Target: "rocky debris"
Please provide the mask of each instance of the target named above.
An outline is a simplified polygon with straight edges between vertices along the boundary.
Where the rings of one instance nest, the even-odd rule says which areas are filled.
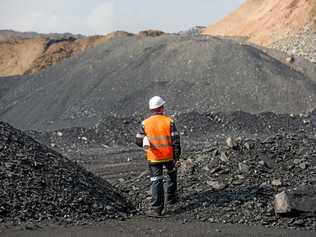
[[[93,126],[106,115],[130,116],[138,112],[143,116],[148,113],[147,100],[154,94],[159,94],[167,100],[169,113],[187,113],[193,110],[202,113],[223,111],[227,112],[239,110],[252,113],[259,113],[263,111],[272,111],[280,113],[306,113],[315,107],[316,95],[313,81],[301,73],[294,70],[288,65],[283,64],[257,48],[246,45],[241,45],[231,40],[221,39],[214,37],[193,37],[171,34],[166,34],[159,37],[119,37],[93,48],[77,57],[72,58],[30,78],[9,91],[0,101],[0,118],[18,128],[24,129],[47,130],[74,127],[89,127]],[[51,101],[55,102],[53,107]]]
[[[73,223],[80,223],[88,221],[99,221],[111,218],[125,218],[132,209],[132,205],[125,200],[121,194],[117,191],[106,181],[96,176],[54,151],[38,143],[22,132],[17,130],[5,123],[0,122],[0,175],[1,179],[0,188],[0,223],[40,222]]]
[[[180,167],[179,178],[179,188],[180,200],[169,212],[179,219],[208,221],[218,223],[262,224],[262,225],[309,229],[316,230],[315,198],[316,182],[316,140],[304,133],[296,134],[284,134],[272,135],[264,139],[254,139],[242,138],[238,149],[232,149],[226,146],[225,138],[221,143],[215,144],[207,150],[184,154],[182,163],[184,167]],[[140,212],[147,208],[146,198],[148,197],[146,193],[150,184],[148,175],[130,182],[128,177],[124,183],[116,183],[115,185],[125,192],[135,201]],[[294,161],[302,159],[309,164],[304,171],[293,163]],[[218,158],[223,151],[230,158],[227,162]],[[187,172],[182,172],[182,169],[187,170],[187,163],[194,168]],[[252,144],[250,149],[246,149],[244,145],[246,141]],[[291,215],[281,215],[288,213]],[[306,193],[307,189],[311,192]]]

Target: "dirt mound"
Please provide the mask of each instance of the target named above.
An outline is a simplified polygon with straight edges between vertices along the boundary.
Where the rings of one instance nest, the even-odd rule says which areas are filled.
[[[95,176],[56,152],[36,142],[21,131],[17,130],[5,123],[0,122],[0,175],[1,179],[0,198],[0,223],[5,222],[13,222],[15,223],[33,221],[41,221],[66,222],[71,223],[90,220],[96,221],[111,218],[124,217],[131,207],[118,192],[114,190],[110,184],[104,180]]]
[[[45,50],[47,41],[43,38],[38,38],[34,39],[19,39],[0,42],[0,76],[4,76],[21,75],[25,73],[30,68],[32,64]]]
[[[312,110],[315,106],[315,83],[307,77],[278,61],[256,48],[231,41],[210,37],[191,37],[175,35],[164,35],[159,37],[125,37],[100,45],[77,57],[65,61],[40,74],[30,77],[21,84],[7,93],[0,101],[1,119],[10,123],[19,128],[32,129],[55,129],[71,127],[86,127],[93,126],[106,115],[113,115],[128,116],[137,112],[144,114],[148,112],[146,101],[153,95],[157,94],[163,96],[168,102],[169,113],[195,111],[201,112],[218,111],[234,111],[238,110],[255,113],[266,111],[272,111],[282,113],[298,113]]]
[[[88,49],[104,43],[115,37],[131,36],[132,34],[125,32],[114,32],[104,36],[97,36],[85,37],[77,39],[73,37],[65,37],[63,38],[50,36],[52,38],[41,37],[26,39],[18,38],[0,42],[0,76],[8,76],[28,74],[33,74],[45,69],[52,65],[60,62],[65,59],[81,53]]]
[[[254,0],[249,0],[242,5],[239,9],[214,25],[212,25],[204,31],[205,34],[231,36],[239,36],[248,38],[250,42],[258,43],[264,45],[268,45],[276,41],[286,37],[292,36],[303,29],[304,26],[310,23],[315,16],[315,0],[281,0],[283,1],[267,0],[262,1]]]
[[[30,67],[31,68],[24,73],[26,74],[33,74],[45,69],[50,66],[60,62],[65,59],[81,53],[88,49],[104,43],[110,40],[115,37],[123,37],[132,36],[132,34],[125,32],[114,32],[104,36],[92,36],[77,40],[70,40],[58,42],[50,41],[46,43],[50,45],[45,52],[41,54],[38,58],[35,59]]]
[[[285,42],[291,42],[291,47],[286,47],[289,48],[294,47],[295,42],[299,42],[299,40],[293,41],[292,37],[302,39],[304,38],[306,27],[309,27],[311,31],[315,33],[316,11],[316,0],[266,0],[262,1],[256,0],[247,0],[239,9],[215,24],[208,27],[203,33],[211,35],[232,36],[244,37],[250,42],[265,46],[269,46],[274,43],[278,42],[277,48],[282,48],[281,45],[286,46]],[[305,42],[313,41],[313,33],[309,34],[311,35],[305,37]],[[311,44],[308,50],[312,55],[315,45]],[[302,49],[308,46],[306,42],[306,45],[301,47]]]

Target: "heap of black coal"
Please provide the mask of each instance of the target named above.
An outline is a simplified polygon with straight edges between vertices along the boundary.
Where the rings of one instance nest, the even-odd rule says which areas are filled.
[[[24,133],[16,129],[5,123],[0,121],[0,222],[10,223],[21,223],[30,221],[71,223],[91,220],[96,221],[101,221],[110,218],[125,218],[132,209],[132,205],[117,191],[106,181],[97,177],[58,153],[35,141]]]
[[[313,135],[316,131],[316,110],[309,113],[296,115],[292,114],[279,114],[268,112],[257,114],[252,114],[240,111],[234,112],[216,112],[200,113],[196,112],[182,113],[177,113],[173,115],[181,135],[185,150],[198,150],[203,149],[203,144],[206,145],[210,142],[215,141],[222,141],[227,136],[239,136],[255,138],[264,138],[271,135],[284,132],[291,133],[298,133],[302,131],[306,134]],[[106,116],[94,126],[89,128],[79,127],[60,129],[53,131],[36,131],[32,130],[26,131],[28,135],[40,142],[58,151],[73,160],[77,160],[77,152],[84,151],[92,147],[98,147],[103,149],[109,147],[118,146],[129,147],[134,146],[135,135],[140,128],[141,121],[145,118],[139,114],[135,114],[129,117],[111,116]],[[204,141],[197,144],[192,145],[192,141]]]
[[[242,111],[254,113],[265,111],[271,111],[281,113],[304,113],[316,107],[316,91],[313,80],[307,76],[282,63],[261,50],[251,46],[240,44],[232,40],[201,36],[196,37],[172,34],[166,34],[159,37],[146,37],[141,39],[137,36],[119,38],[100,45],[78,56],[65,61],[52,67],[36,75],[19,77],[17,83],[10,83],[5,79],[0,79],[0,120],[8,122],[19,129],[50,130],[74,127],[92,127],[105,115],[129,116],[137,112],[145,115],[148,111],[147,100],[154,95],[161,95],[168,103],[167,109],[171,112],[186,112],[196,110],[201,113],[211,111]]]

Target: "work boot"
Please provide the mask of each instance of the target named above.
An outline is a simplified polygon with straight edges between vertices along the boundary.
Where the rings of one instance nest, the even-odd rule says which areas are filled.
[[[145,214],[146,216],[151,217],[161,217],[162,215],[162,211],[157,209],[158,210],[154,209],[151,209],[145,212]]]

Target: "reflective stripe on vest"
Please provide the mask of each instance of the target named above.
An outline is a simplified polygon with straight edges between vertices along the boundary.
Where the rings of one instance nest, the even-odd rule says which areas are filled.
[[[152,177],[151,176],[150,181],[153,182],[160,180],[163,180],[163,176],[154,176],[156,177]]]
[[[162,115],[153,115],[147,119],[143,122],[145,133],[150,142],[150,146],[147,150],[147,159],[152,162],[163,162],[173,160],[173,150],[171,138],[171,124],[172,120],[168,116]]]
[[[166,140],[171,141],[171,136],[147,136],[149,140],[150,139],[151,141],[155,141]]]

